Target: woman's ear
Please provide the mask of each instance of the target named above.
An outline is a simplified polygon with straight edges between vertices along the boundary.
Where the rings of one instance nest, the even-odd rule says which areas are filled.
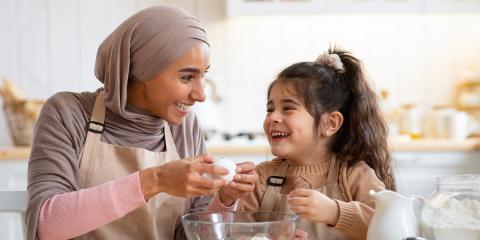
[[[343,116],[340,112],[336,111],[329,113],[324,113],[321,118],[322,118],[322,130],[321,134],[326,137],[332,136],[333,135],[339,130],[342,125],[344,120]]]

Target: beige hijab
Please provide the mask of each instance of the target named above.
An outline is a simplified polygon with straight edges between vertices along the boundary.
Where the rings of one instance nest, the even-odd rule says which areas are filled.
[[[127,94],[127,86],[129,81],[145,81],[153,79],[161,70],[185,54],[199,40],[208,44],[205,31],[200,25],[199,20],[180,8],[168,6],[157,6],[148,8],[137,13],[126,20],[103,41],[98,50],[95,67],[95,75],[104,85],[106,96],[106,105],[108,109],[126,119],[142,124],[158,126],[159,118],[126,110]]]

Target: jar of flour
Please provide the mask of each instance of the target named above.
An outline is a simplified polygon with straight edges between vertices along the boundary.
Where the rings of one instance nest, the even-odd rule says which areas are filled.
[[[451,175],[437,178],[436,188],[434,192],[430,195],[425,203],[422,213],[422,229],[425,237],[430,240],[449,240],[453,239],[472,240],[480,240],[480,175]]]

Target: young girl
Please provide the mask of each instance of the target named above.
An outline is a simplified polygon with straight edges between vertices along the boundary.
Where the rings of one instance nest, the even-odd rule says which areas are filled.
[[[272,154],[278,158],[258,165],[256,170],[260,178],[253,192],[240,201],[242,211],[292,211],[300,216],[298,228],[307,232],[310,239],[366,239],[368,225],[374,213],[374,201],[368,192],[371,188],[376,191],[387,189],[395,190],[394,176],[390,167],[390,157],[387,148],[387,128],[380,112],[376,96],[370,87],[362,70],[361,62],[349,52],[337,49],[329,49],[328,53],[321,55],[313,62],[301,62],[292,65],[283,70],[271,84],[268,91],[267,113],[264,123],[264,130],[271,146]]]

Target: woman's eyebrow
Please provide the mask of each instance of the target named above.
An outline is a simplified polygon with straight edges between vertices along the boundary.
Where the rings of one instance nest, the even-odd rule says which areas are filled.
[[[183,72],[196,73],[200,73],[200,70],[197,68],[182,68],[184,69],[180,69],[179,72]]]
[[[200,69],[193,67],[188,67],[186,68],[180,69],[179,72],[186,72],[195,73],[199,73],[201,72]],[[206,71],[210,68],[210,65],[208,65],[208,68],[207,66]]]

